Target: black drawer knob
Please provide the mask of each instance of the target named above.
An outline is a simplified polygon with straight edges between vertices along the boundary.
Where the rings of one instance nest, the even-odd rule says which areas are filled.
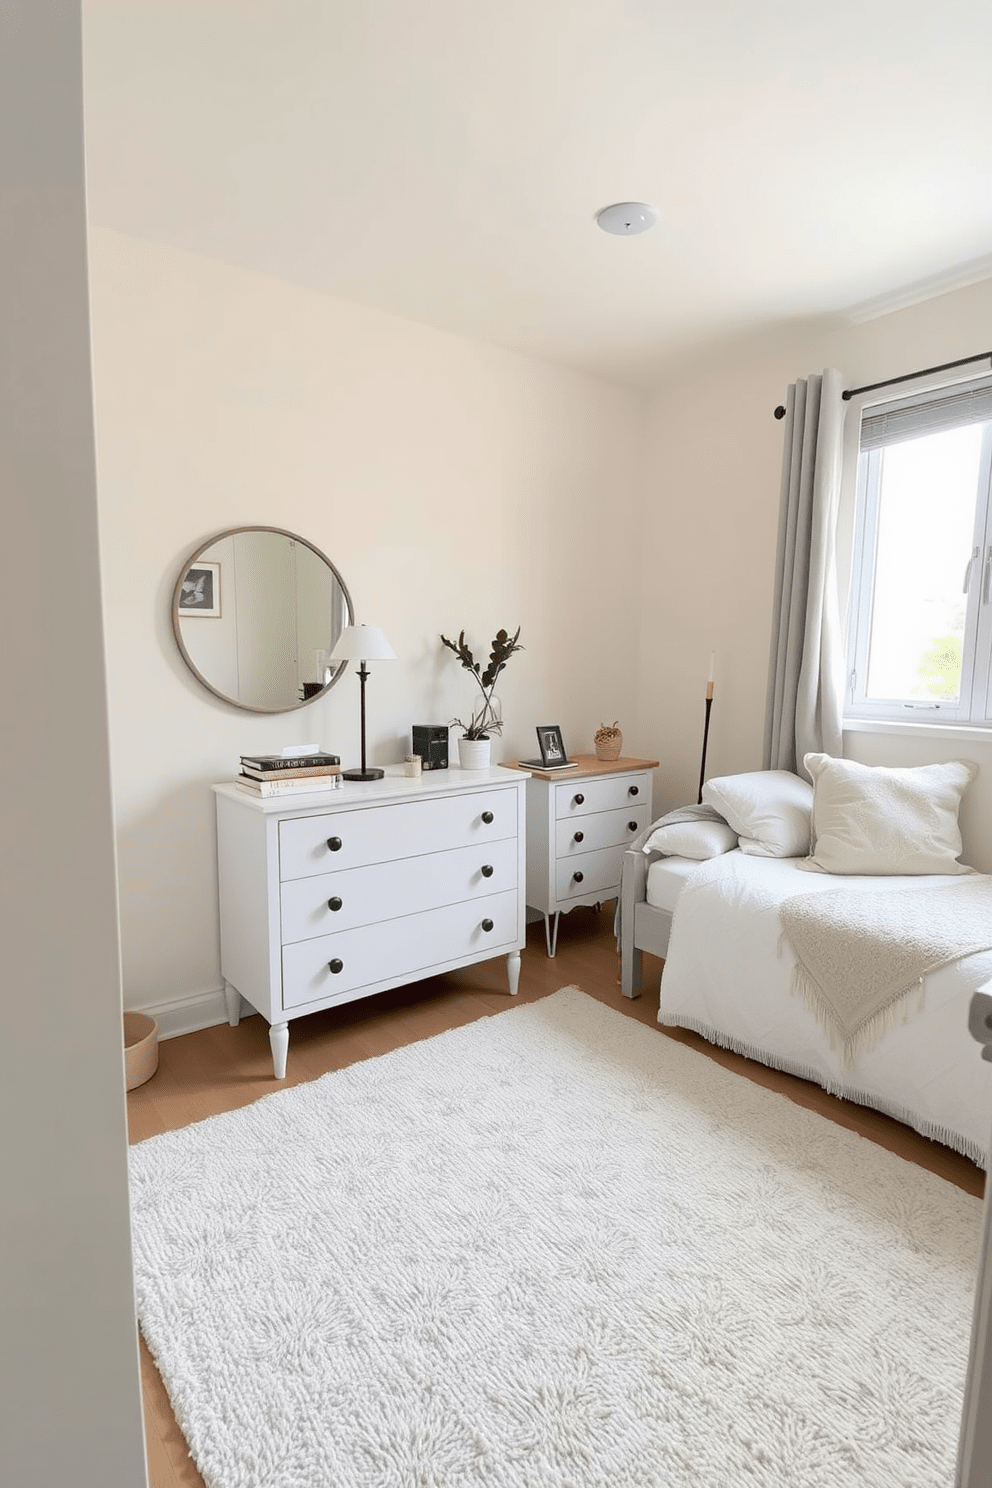
[[[481,873],[484,878],[488,878],[492,877],[494,870],[493,865],[486,864],[481,867]]]
[[[482,921],[481,927],[484,932],[491,932],[494,927],[493,919],[487,918]]]
[[[574,834],[573,841],[577,843],[581,843],[584,839],[584,834],[582,831],[578,831]]]
[[[584,794],[579,793],[575,795],[573,800],[573,804],[579,805],[583,804],[585,799]]]
[[[584,878],[584,874],[580,871],[576,871],[573,875],[573,881],[577,883],[581,883]]]
[[[628,829],[631,831],[636,831],[638,827],[637,821],[628,821]]]
[[[628,790],[628,794],[631,796],[637,796],[639,793],[639,787],[635,785],[631,785]]]
[[[334,912],[338,911],[342,908],[343,900],[338,896],[333,896],[328,901],[328,909]]]
[[[481,819],[487,825],[492,823],[494,819],[493,813],[490,811],[483,811]]]
[[[334,958],[329,963],[329,970],[334,974],[338,974],[343,970],[344,964],[340,958]]]
[[[337,852],[341,850],[342,846],[342,838],[335,836],[327,839],[327,847],[332,852]]]

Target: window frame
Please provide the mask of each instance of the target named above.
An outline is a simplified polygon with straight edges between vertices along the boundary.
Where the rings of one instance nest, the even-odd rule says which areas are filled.
[[[976,511],[965,588],[967,596],[959,701],[881,700],[867,697],[868,665],[874,591],[881,467],[884,448],[901,440],[882,441],[866,451],[862,446],[865,419],[910,410],[956,395],[964,406],[970,394],[992,388],[992,376],[986,375],[860,406],[856,440],[852,453],[857,467],[847,619],[843,720],[861,725],[898,723],[926,729],[948,726],[992,730],[992,419],[961,418],[949,428],[980,422],[985,424],[976,493]]]

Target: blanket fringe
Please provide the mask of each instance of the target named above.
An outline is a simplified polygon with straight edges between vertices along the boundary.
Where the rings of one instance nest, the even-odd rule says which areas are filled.
[[[804,965],[797,960],[794,964],[791,979],[791,991],[802,995],[807,1010],[815,1017],[826,1034],[831,1048],[839,1055],[845,1068],[851,1066],[860,1054],[870,1051],[887,1031],[906,1022],[911,1016],[922,1009],[925,997],[925,978],[921,976],[900,987],[893,989],[885,1003],[868,1016],[857,1028],[847,1034],[840,1024],[821,987]]]
[[[935,1141],[967,1157],[984,1171],[989,1167],[989,1152],[988,1148],[943,1125],[922,1117],[910,1108],[863,1090],[831,1077],[813,1066],[765,1051],[745,1040],[740,1040],[687,1015],[666,1013],[661,1008],[657,1020],[662,1026],[680,1027],[696,1033],[711,1043],[730,1050],[756,1062],[813,1083],[835,1096],[883,1113]]]

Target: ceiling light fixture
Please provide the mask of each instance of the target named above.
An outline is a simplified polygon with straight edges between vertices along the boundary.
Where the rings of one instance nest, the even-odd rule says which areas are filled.
[[[655,225],[658,219],[658,212],[656,208],[646,203],[630,202],[621,202],[605,207],[596,214],[596,221],[602,230],[614,235],[631,236],[645,232]]]

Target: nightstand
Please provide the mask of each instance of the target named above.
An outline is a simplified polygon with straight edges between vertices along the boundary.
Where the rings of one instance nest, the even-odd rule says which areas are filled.
[[[596,905],[619,896],[622,853],[651,820],[652,774],[658,760],[623,758],[603,763],[592,754],[574,756],[576,770],[542,771],[529,766],[531,777],[527,782],[526,903],[544,914],[548,957],[555,956],[559,915],[579,905]]]

